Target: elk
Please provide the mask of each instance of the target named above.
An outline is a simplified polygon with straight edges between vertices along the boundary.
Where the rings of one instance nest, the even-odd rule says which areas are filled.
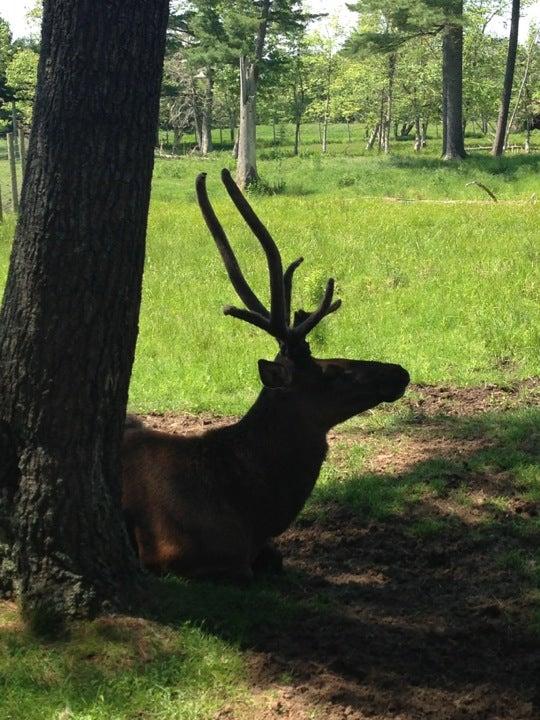
[[[408,372],[397,364],[347,359],[317,359],[312,357],[306,336],[326,316],[336,311],[342,302],[333,300],[334,280],[329,278],[321,305],[312,312],[297,311],[291,324],[292,275],[304,259],[298,258],[283,271],[281,256],[274,241],[234,182],[228,170],[222,170],[222,180],[233,203],[261,245],[267,259],[270,285],[270,309],[266,308],[248,284],[207,195],[205,172],[196,177],[196,191],[202,214],[215,241],[232,284],[246,308],[226,306],[223,313],[259,327],[277,340],[280,350],[273,361],[262,359],[257,363],[263,387],[255,403],[239,421],[229,426],[210,429],[200,435],[180,436],[146,429],[133,422],[126,427],[123,446],[122,504],[128,530],[143,566],[157,573],[170,572],[187,577],[231,581],[248,581],[258,568],[278,567],[282,560],[271,540],[282,533],[301,511],[314,486],[327,452],[327,432],[335,425],[382,402],[393,402],[402,396],[409,381]]]

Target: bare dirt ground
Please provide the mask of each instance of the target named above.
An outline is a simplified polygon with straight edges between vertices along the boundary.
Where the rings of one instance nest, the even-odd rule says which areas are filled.
[[[464,458],[464,469],[458,478],[447,477],[448,487],[466,486],[468,501],[459,503],[444,494],[427,504],[420,501],[410,513],[380,521],[366,520],[343,506],[329,502],[322,512],[303,516],[278,541],[285,558],[285,579],[278,582],[284,600],[306,605],[305,613],[295,619],[294,628],[261,627],[248,652],[252,672],[253,702],[223,708],[215,718],[262,720],[324,718],[328,720],[424,720],[540,720],[540,628],[530,628],[540,597],[514,568],[499,561],[502,554],[512,550],[539,555],[538,506],[518,495],[507,472],[467,472],[466,459],[494,441],[477,435],[458,437],[444,428],[456,418],[477,418],[489,411],[500,412],[540,404],[540,381],[531,380],[507,389],[492,387],[461,389],[416,386],[406,402],[410,410],[407,431],[395,433],[391,450],[386,446],[369,457],[370,471],[400,475],[430,458]],[[142,417],[148,425],[174,432],[199,431],[211,425],[231,421],[210,416]],[[511,499],[490,531],[485,522],[486,501],[503,493]],[[354,429],[332,434],[331,441],[371,443],[372,433]],[[411,523],[425,516],[442,522],[437,532],[425,535],[411,532]],[[538,434],[528,439],[530,453],[538,452]]]

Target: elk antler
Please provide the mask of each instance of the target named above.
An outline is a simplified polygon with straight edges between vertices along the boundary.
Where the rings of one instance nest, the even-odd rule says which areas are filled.
[[[207,225],[216,243],[229,277],[234,288],[247,309],[228,306],[224,307],[224,313],[246,321],[264,330],[277,339],[284,353],[289,354],[303,343],[308,333],[327,315],[338,309],[341,304],[341,300],[332,301],[334,289],[334,280],[329,278],[323,299],[315,312],[303,314],[301,322],[291,326],[291,303],[293,274],[304,259],[299,258],[289,265],[284,273],[280,253],[273,239],[235,183],[228,170],[223,169],[221,175],[222,180],[229,195],[245,221],[259,241],[266,255],[270,282],[270,311],[267,310],[249,286],[243,275],[227,237],[210,203],[206,188],[206,173],[199,174],[196,180],[196,190],[200,208]]]

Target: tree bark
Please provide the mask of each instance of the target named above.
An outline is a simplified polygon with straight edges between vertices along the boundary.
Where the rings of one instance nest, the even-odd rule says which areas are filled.
[[[415,116],[415,134],[414,151],[419,152],[422,147],[422,133],[420,120],[419,116]]]
[[[367,141],[366,146],[366,150],[372,150],[376,139],[377,139],[379,133],[380,127],[380,123],[378,122],[373,129]]]
[[[390,150],[390,132],[392,119],[393,105],[393,93],[394,83],[397,61],[397,53],[391,52],[388,58],[388,82],[386,102],[386,113],[384,125],[384,135],[383,148],[385,153],[388,154]]]
[[[299,152],[300,139],[301,125],[301,120],[296,116],[295,123],[294,141],[293,152],[293,156],[298,156]]]
[[[259,179],[256,164],[256,97],[257,85],[255,64],[251,62],[247,56],[241,56],[240,61],[240,114],[238,140],[238,148],[236,182],[242,190]]]
[[[242,190],[258,180],[258,176],[256,164],[256,100],[259,65],[262,60],[270,10],[271,0],[262,0],[261,11],[261,18],[258,29],[253,58],[252,60],[246,55],[240,56],[240,110],[236,181]]]
[[[444,94],[443,105],[443,126],[445,130],[443,145],[444,159],[449,160],[465,158],[466,154],[464,146],[463,128],[462,77],[463,47],[463,26],[461,22],[451,22],[444,28],[443,41],[443,90]],[[459,21],[463,13],[463,0],[455,4],[456,15]]]
[[[512,4],[511,23],[507,56],[503,87],[496,131],[492,149],[492,155],[499,156],[503,153],[505,144],[506,134],[514,74],[517,51],[520,10],[520,0],[513,0]]]
[[[202,112],[201,123],[201,154],[204,156],[213,151],[212,135],[213,113],[213,91],[214,81],[212,67],[206,68],[205,89]]]
[[[92,615],[104,608],[124,608],[134,599],[141,577],[120,517],[119,450],[136,339],[148,208],[168,7],[166,0],[143,3],[133,0],[90,1],[46,0],[43,10],[42,37],[35,107],[19,216],[0,318],[0,436],[0,492],[10,519],[5,535],[12,545],[17,591],[29,616],[36,624],[43,618]]]
[[[200,102],[194,77],[190,74],[189,77],[189,92],[193,117],[193,122],[196,141],[197,146],[200,152],[203,142],[203,127],[202,110],[200,106]]]

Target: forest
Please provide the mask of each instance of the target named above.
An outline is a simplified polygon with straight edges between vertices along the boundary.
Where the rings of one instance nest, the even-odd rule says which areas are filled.
[[[39,0],[30,7],[25,34],[13,32],[7,12],[0,28],[0,373],[0,720],[173,720],[427,720],[537,720],[539,715],[540,625],[540,30],[534,3],[516,0],[364,0],[310,4],[289,0],[109,0]]]

